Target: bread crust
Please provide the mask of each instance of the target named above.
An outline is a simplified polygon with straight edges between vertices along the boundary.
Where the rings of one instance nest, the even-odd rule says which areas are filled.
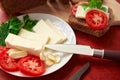
[[[108,13],[109,11],[109,21],[107,27],[101,30],[95,30],[89,27],[85,20],[85,19],[76,18],[73,14],[70,15],[68,19],[68,23],[70,24],[73,29],[86,33],[97,37],[101,37],[102,36],[109,30],[111,21],[113,20],[113,14],[111,9],[109,7]]]

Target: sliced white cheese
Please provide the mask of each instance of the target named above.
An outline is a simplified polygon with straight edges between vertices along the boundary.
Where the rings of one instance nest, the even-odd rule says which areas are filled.
[[[11,58],[16,59],[21,58],[27,56],[28,53],[26,51],[15,49],[9,49],[11,50],[7,51],[8,54]]]
[[[27,39],[39,42],[39,43],[44,45],[45,43],[46,45],[49,40],[49,36],[47,35],[39,34],[25,30],[26,29],[21,29],[18,35],[19,36],[24,38]]]
[[[78,6],[75,16],[77,17],[75,18],[85,18],[86,14],[86,12],[82,6]]]
[[[64,43],[67,39],[66,35],[61,31],[59,30],[57,26],[52,23],[48,18],[46,21],[45,21],[54,32],[59,35],[59,38],[61,38],[61,42],[60,40],[59,43]]]
[[[48,27],[50,26],[46,24],[46,22],[41,19],[33,28],[34,31],[39,34],[47,35],[51,38],[50,39],[49,43],[60,43],[62,39],[60,36],[61,35],[59,35],[52,29],[50,28],[52,27]]]
[[[37,42],[29,40],[28,40],[16,35],[9,33],[9,34],[5,40],[6,44],[7,47],[10,48],[17,49],[21,50],[26,51],[30,54],[37,56],[39,56],[42,49],[42,44],[41,44],[36,41]]]
[[[61,61],[61,57],[58,55],[54,55],[50,53],[49,53],[45,56],[45,60],[44,60],[47,66],[51,66],[60,62]]]

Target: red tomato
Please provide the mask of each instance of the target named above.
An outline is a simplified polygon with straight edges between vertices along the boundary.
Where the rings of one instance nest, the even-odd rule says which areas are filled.
[[[1,55],[3,51],[6,50],[6,47],[2,46],[0,46],[0,53]]]
[[[77,10],[77,8],[79,4],[78,3],[74,5],[71,9],[72,14],[75,15]]]
[[[107,15],[103,12],[99,10],[91,10],[87,12],[86,17],[86,23],[93,29],[98,30],[105,29],[103,28],[107,27],[108,22],[108,18]]]
[[[80,5],[84,4],[88,4],[88,2],[78,2],[78,3],[74,5],[71,9],[72,14],[75,15],[77,10],[77,7]]]
[[[12,59],[8,56],[7,51],[10,49],[7,48],[5,49],[4,50],[0,55],[0,65],[4,70],[14,72],[12,71],[17,71],[18,69],[16,60]]]
[[[28,55],[30,56],[27,56],[19,60],[18,64],[19,70],[23,73],[27,75],[34,76],[38,76],[44,73],[45,71],[45,65],[43,61],[41,61],[39,57]]]

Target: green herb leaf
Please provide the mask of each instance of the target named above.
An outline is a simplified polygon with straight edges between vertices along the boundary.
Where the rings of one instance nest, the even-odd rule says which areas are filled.
[[[102,9],[105,13],[107,11],[106,7],[101,7],[101,11]]]
[[[100,0],[90,0],[89,4],[84,4],[82,5],[84,9],[84,10],[89,9],[90,9],[94,8],[99,9],[105,12],[107,11],[106,7],[103,7],[102,5],[102,1]]]
[[[33,28],[36,24],[38,21],[39,20],[31,20],[28,15],[26,15],[22,18],[24,18],[24,24],[23,28],[29,31],[35,32],[33,30]]]
[[[21,28],[22,22],[16,17],[11,18],[8,22],[9,30],[9,32],[17,35],[19,32]]]
[[[18,18],[14,17],[12,18],[7,22],[9,23],[2,23],[0,27],[0,45],[5,46],[6,44],[5,45],[5,40],[6,38],[9,33],[18,34],[21,28],[22,23]]]
[[[102,1],[100,0],[92,0],[88,3],[90,3],[90,7],[93,8],[95,8],[100,9],[102,6]]]
[[[32,29],[36,24],[38,21],[39,20],[30,20],[29,16],[27,15],[23,17],[24,19],[24,21],[22,22],[16,17],[11,18],[8,22],[9,23],[2,23],[0,26],[0,44],[1,46],[5,46],[6,44],[5,45],[5,40],[8,34],[11,33],[16,34],[17,35],[23,26],[26,30],[33,31],[33,29]],[[24,26],[21,25],[24,23]]]
[[[7,36],[9,33],[9,28],[8,30],[9,27],[7,23],[2,23],[0,27],[0,44],[1,46],[5,46],[6,44],[5,45],[5,40]]]
[[[90,0],[90,2],[89,3],[91,8],[95,8],[96,6],[95,0]]]
[[[82,5],[85,11],[89,6],[88,4],[82,4]]]

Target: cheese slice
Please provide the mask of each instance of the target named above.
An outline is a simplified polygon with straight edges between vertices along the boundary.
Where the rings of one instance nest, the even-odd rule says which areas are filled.
[[[27,56],[28,53],[26,51],[15,49],[11,49],[7,51],[8,54],[11,58],[16,59],[21,58]]]
[[[36,41],[37,42],[33,41],[30,40],[26,39],[25,39],[19,36],[9,33],[9,34],[5,40],[6,44],[7,47],[10,48],[17,49],[21,50],[26,51],[30,54],[37,56],[39,56],[42,49],[42,44],[41,44]]]
[[[86,14],[86,12],[82,6],[78,6],[75,16],[77,17],[75,18],[85,18]]]
[[[48,35],[50,38],[50,42],[49,40],[50,45],[52,42],[53,44],[56,43],[60,43],[62,39],[58,33],[57,35],[57,32],[52,29],[50,29],[52,28],[48,26],[50,25],[47,25],[45,21],[41,19],[33,28],[34,31],[39,34]]]
[[[39,34],[25,30],[26,29],[21,29],[18,35],[19,36],[24,38],[27,39],[31,40],[36,41],[39,43],[44,45],[45,43],[46,45],[49,40],[49,36],[47,35]]]
[[[52,23],[48,18],[46,21],[45,21],[54,32],[59,35],[59,38],[61,38],[61,42],[60,40],[59,43],[64,43],[67,39],[66,35],[61,31],[60,30],[57,26]]]

